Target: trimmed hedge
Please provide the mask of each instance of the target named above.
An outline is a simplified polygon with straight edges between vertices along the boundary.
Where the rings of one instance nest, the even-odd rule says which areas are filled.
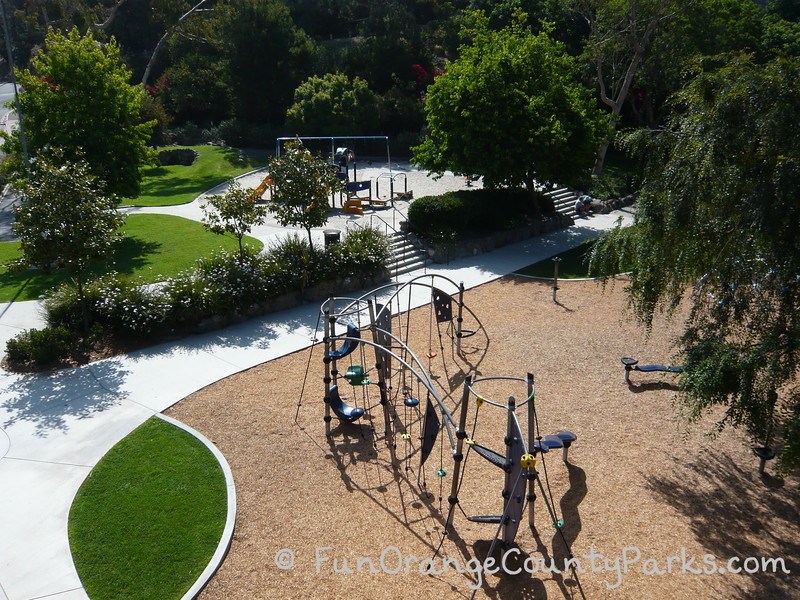
[[[480,233],[506,230],[530,224],[533,220],[541,215],[553,212],[552,200],[540,192],[531,192],[521,189],[480,189],[452,191],[441,195],[423,197],[416,200],[409,207],[408,218],[412,231],[425,238],[437,241],[451,240]]]

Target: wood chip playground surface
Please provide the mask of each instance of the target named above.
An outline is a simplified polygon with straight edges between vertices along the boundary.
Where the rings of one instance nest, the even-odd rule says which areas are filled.
[[[506,564],[511,573],[477,577],[474,557],[483,562],[497,526],[470,522],[457,507],[451,531],[433,564],[437,574],[421,574],[418,562],[431,558],[440,545],[453,466],[448,445],[436,446],[421,473],[415,451],[420,421],[400,403],[397,420],[407,425],[412,441],[397,439],[398,469],[391,468],[376,387],[354,388],[341,381],[343,396],[368,393],[372,414],[349,426],[334,421],[330,440],[325,437],[322,347],[295,353],[232,376],[190,395],[167,412],[212,439],[232,467],[238,498],[236,530],[228,556],[200,597],[204,599],[279,598],[373,599],[469,598],[478,583],[477,598],[571,598],[656,599],[683,598],[800,598],[800,484],[795,476],[782,480],[757,474],[758,463],[741,433],[727,430],[711,440],[718,412],[691,426],[676,416],[674,374],[632,373],[633,387],[626,386],[620,356],[635,356],[643,363],[670,363],[680,323],[657,320],[650,337],[625,313],[624,280],[606,288],[593,281],[562,282],[555,304],[550,283],[510,276],[466,291],[464,300],[486,330],[464,340],[464,357],[454,355],[447,334],[441,346],[427,306],[411,313],[409,346],[423,357],[439,386],[452,390],[451,409],[461,400],[463,375],[535,377],[537,414],[543,434],[569,429],[578,436],[565,465],[558,450],[544,455],[549,488],[565,537],[582,572],[542,572],[563,567],[566,550],[540,495],[535,502],[535,531],[523,522]],[[459,505],[467,515],[501,514],[503,472],[473,452],[466,456]],[[506,411],[484,404],[476,417],[473,401],[467,429],[477,442],[504,453]],[[509,395],[525,398],[524,384],[492,380],[481,387],[481,394],[503,403]],[[766,558],[783,558],[787,575],[778,563],[776,572],[759,572]],[[729,566],[742,568],[742,573],[716,572]]]

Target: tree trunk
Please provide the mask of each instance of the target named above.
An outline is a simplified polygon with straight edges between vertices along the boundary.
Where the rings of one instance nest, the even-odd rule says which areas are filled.
[[[629,0],[629,14],[630,20],[627,27],[633,34],[632,43],[632,54],[619,88],[614,94],[613,88],[610,96],[607,90],[603,72],[603,57],[599,49],[599,45],[595,44],[595,65],[599,84],[601,101],[612,109],[610,121],[611,127],[615,129],[618,123],[622,107],[628,95],[636,73],[644,58],[645,52],[660,21],[665,18],[664,13],[668,0],[660,0],[654,8],[649,18],[645,29],[640,36],[636,36],[638,4],[635,0]],[[599,177],[602,173],[605,159],[611,140],[607,138],[601,144],[592,174]],[[598,34],[597,25],[594,19],[587,15],[592,31],[592,35],[596,38]]]
[[[209,0],[200,0],[198,3],[180,17],[172,26],[168,27],[166,31],[157,43],[149,60],[144,73],[141,84],[145,87],[149,79],[151,71],[164,44],[173,31],[181,25],[189,16],[195,12],[204,4]]]

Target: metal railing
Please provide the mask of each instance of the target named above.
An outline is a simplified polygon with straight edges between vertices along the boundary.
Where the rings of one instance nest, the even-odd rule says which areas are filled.
[[[389,199],[393,208],[395,199],[394,186],[395,180],[400,177],[402,177],[403,183],[403,194],[408,194],[408,182],[407,175],[401,172],[399,173],[386,172],[380,174],[376,179],[375,186],[376,184],[376,196],[380,197],[380,179],[389,179]]]

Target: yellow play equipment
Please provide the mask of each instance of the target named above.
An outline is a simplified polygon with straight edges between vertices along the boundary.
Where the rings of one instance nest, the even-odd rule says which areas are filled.
[[[267,189],[271,189],[273,185],[273,181],[270,175],[267,175],[257,187],[250,196],[250,200],[253,202],[259,202],[264,200],[263,196]]]

